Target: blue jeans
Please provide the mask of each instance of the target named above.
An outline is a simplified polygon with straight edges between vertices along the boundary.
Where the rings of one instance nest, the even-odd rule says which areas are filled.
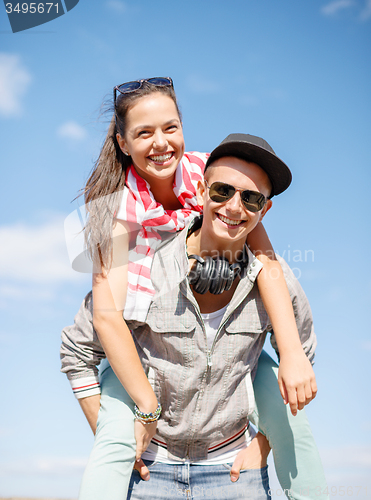
[[[128,500],[173,500],[180,498],[191,500],[235,500],[239,499],[260,500],[269,500],[269,486],[267,468],[241,471],[238,482],[232,483],[230,477],[230,465],[201,466],[188,464],[172,465],[144,461],[149,468],[151,477],[149,481],[143,481],[137,471],[133,471],[129,487]]]
[[[250,419],[267,438],[272,449],[277,476],[283,490],[288,493],[293,500],[328,500],[328,495],[318,493],[325,490],[326,482],[319,454],[304,410],[299,412],[296,418],[292,416],[289,407],[284,405],[277,383],[277,365],[264,350],[259,359],[258,369],[254,382],[254,389],[257,408]],[[134,404],[109,366],[102,374],[101,379],[102,394],[95,441],[83,479],[78,500],[125,500],[135,458],[134,420],[133,411]],[[153,484],[151,478],[148,485]]]

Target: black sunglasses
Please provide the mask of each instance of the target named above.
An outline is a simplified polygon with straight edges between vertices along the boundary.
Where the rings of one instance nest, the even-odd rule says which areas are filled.
[[[209,190],[209,195],[211,200],[218,203],[222,203],[227,201],[231,199],[237,191],[240,192],[241,200],[246,209],[252,212],[257,212],[261,210],[264,206],[267,200],[267,199],[262,193],[258,192],[235,187],[226,183],[220,182],[213,182],[210,187],[205,179],[206,186],[207,186]]]
[[[173,87],[173,80],[169,77],[152,77],[154,78],[144,79],[128,82],[122,84],[114,87],[113,91],[114,93],[114,104],[116,107],[117,92],[124,94],[132,93],[141,88],[144,82],[151,84],[155,86],[164,87],[168,86],[169,87]]]

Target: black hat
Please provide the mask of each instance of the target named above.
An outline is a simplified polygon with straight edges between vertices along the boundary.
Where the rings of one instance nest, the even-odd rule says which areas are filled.
[[[222,141],[211,153],[206,163],[205,170],[217,159],[228,156],[237,157],[246,161],[255,163],[265,171],[269,178],[272,185],[272,190],[269,197],[280,194],[288,188],[291,182],[292,178],[291,172],[285,163],[277,157],[270,145],[262,138],[246,134],[230,134],[227,138]]]

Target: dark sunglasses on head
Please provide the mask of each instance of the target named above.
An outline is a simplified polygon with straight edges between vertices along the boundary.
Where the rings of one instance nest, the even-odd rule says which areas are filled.
[[[241,200],[246,209],[252,212],[257,212],[261,210],[264,206],[267,200],[265,196],[261,193],[256,191],[246,190],[232,186],[232,185],[221,182],[214,182],[209,186],[206,180],[205,182],[209,190],[209,195],[211,200],[218,203],[222,203],[227,201],[231,199],[237,191],[240,192]]]
[[[117,93],[118,92],[124,95],[125,94],[131,93],[141,88],[144,82],[160,87],[167,87],[165,86],[173,87],[173,80],[169,77],[153,77],[153,78],[137,80],[129,82],[124,83],[120,85],[114,87],[114,105],[116,105]]]

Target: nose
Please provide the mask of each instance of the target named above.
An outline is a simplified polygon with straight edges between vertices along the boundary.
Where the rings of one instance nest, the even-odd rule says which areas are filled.
[[[229,211],[234,212],[238,212],[243,206],[241,198],[240,193],[239,191],[236,191],[233,196],[233,197],[229,199],[226,203],[226,207]]]
[[[167,149],[168,143],[167,139],[165,135],[162,131],[156,131],[153,138],[153,148],[157,151],[162,151]]]

